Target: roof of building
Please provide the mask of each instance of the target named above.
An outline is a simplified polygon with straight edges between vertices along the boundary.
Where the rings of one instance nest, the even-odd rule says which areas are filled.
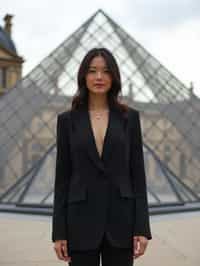
[[[17,51],[14,43],[6,31],[0,26],[0,45],[1,45],[7,49],[8,50],[15,53],[16,55],[17,53]]]

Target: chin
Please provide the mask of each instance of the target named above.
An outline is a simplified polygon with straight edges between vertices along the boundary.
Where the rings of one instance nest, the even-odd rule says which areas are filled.
[[[90,92],[97,94],[102,94],[107,93],[107,90],[93,90]]]

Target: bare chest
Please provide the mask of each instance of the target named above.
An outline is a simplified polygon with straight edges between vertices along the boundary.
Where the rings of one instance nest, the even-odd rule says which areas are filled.
[[[96,147],[100,157],[102,156],[103,147],[105,138],[108,125],[109,116],[109,112],[104,112],[106,113],[102,114],[101,118],[97,119],[95,115],[91,113],[90,114],[91,128],[92,126],[93,136],[95,141]]]

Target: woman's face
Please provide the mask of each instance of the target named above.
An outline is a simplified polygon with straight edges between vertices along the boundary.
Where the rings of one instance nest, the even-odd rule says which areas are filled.
[[[88,71],[86,75],[86,85],[89,91],[93,93],[107,93],[111,87],[112,83],[112,77],[110,72],[107,66],[105,59],[101,56],[96,56],[91,60]]]

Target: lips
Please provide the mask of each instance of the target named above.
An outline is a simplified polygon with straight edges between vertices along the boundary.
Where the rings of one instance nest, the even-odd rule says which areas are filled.
[[[96,83],[93,85],[98,86],[103,86],[105,84],[100,83]]]

